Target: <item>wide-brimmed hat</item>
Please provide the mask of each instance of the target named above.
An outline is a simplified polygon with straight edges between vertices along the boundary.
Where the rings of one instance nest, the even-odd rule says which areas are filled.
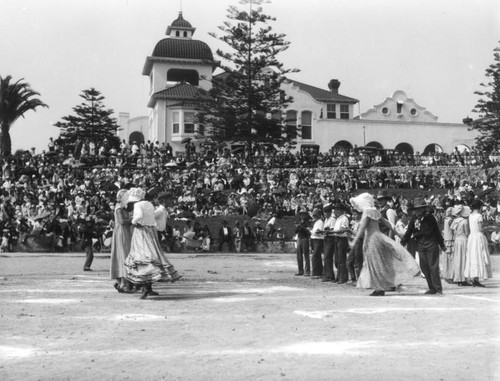
[[[143,189],[139,188],[131,188],[129,191],[128,198],[127,202],[129,203],[131,202],[135,202],[143,200],[146,194],[146,193]]]
[[[456,217],[460,216],[461,217],[467,218],[471,213],[471,209],[467,206],[465,206],[461,204],[457,205],[455,205],[452,210],[451,214]]]
[[[393,197],[391,196],[390,196],[387,190],[380,190],[378,193],[376,198],[379,199],[390,199]]]
[[[423,208],[428,206],[424,198],[423,198],[418,197],[414,199],[412,207],[414,209]]]
[[[368,208],[373,208],[374,206],[374,196],[369,193],[365,192],[355,197],[350,199],[350,202],[353,207],[361,212]]]
[[[333,205],[329,204],[330,205],[326,205],[323,209],[324,214],[325,213],[329,213],[332,212],[333,208],[334,210]]]

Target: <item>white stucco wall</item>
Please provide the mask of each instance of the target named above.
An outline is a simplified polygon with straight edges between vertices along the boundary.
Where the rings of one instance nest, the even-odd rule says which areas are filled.
[[[338,142],[344,140],[361,147],[370,142],[375,141],[380,143],[385,149],[394,149],[399,143],[407,143],[411,145],[415,152],[423,152],[426,146],[430,144],[437,144],[441,146],[444,152],[452,152],[457,145],[462,144],[470,147],[475,145],[476,131],[469,131],[466,125],[459,124],[437,123],[415,123],[356,120],[318,120],[313,127],[313,140],[309,143],[318,144],[322,152],[327,151]]]

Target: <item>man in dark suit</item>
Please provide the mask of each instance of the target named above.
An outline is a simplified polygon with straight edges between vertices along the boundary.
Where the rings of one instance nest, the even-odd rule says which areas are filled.
[[[228,225],[227,221],[223,219],[221,228],[219,230],[219,251],[222,251],[224,243],[227,243],[229,252],[234,252],[235,250],[234,246],[232,230]]]
[[[428,284],[429,289],[425,294],[442,294],[442,288],[440,276],[439,259],[439,249],[446,250],[441,232],[438,223],[431,210],[423,198],[415,198],[413,207],[414,213],[410,221],[406,232],[400,243],[404,246],[412,236],[417,242],[417,250],[419,254],[421,270],[425,277]]]
[[[244,249],[246,252],[251,251],[253,251],[254,243],[254,233],[252,229],[249,225],[249,224],[248,220],[246,220],[243,225],[242,232],[242,250]]]

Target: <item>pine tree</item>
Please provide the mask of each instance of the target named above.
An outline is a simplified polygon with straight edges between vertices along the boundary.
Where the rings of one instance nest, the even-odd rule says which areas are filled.
[[[500,150],[500,47],[494,48],[494,61],[486,70],[487,83],[481,83],[480,85],[484,90],[474,92],[481,97],[478,102],[473,111],[479,114],[479,118],[473,121],[473,127],[479,131],[479,135],[476,139],[477,148],[487,153]]]
[[[252,9],[248,12],[239,10],[232,5],[228,10],[227,21],[219,28],[223,33],[220,37],[214,33],[210,35],[224,42],[228,46],[229,52],[219,49],[215,52],[222,60],[220,64],[223,73],[213,77],[209,101],[204,100],[203,109],[198,121],[206,125],[206,134],[215,140],[229,142],[244,141],[250,145],[254,142],[267,142],[280,145],[286,142],[293,144],[297,134],[296,128],[288,127],[281,113],[292,100],[281,88],[287,73],[296,72],[296,69],[285,69],[283,64],[276,57],[288,48],[290,43],[285,40],[286,35],[274,33],[269,23],[277,19],[263,13],[262,8]]]
[[[67,148],[74,146],[77,140],[86,141],[102,142],[106,139],[111,146],[119,147],[119,138],[115,135],[118,128],[116,120],[110,116],[115,112],[110,109],[106,109],[103,102],[105,98],[99,91],[94,88],[82,91],[80,96],[85,101],[79,105],[73,107],[74,115],[64,116],[61,121],[53,124],[61,130],[58,140],[62,146]]]

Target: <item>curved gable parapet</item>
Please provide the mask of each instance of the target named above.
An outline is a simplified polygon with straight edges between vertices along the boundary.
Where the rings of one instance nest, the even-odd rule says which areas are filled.
[[[293,100],[292,104],[297,103],[303,103],[299,99],[298,94],[302,97],[307,98],[308,101],[317,105],[321,105],[324,103],[316,99],[308,92],[303,89],[295,83],[292,81],[286,81],[281,85],[284,87],[288,87],[287,95],[288,95],[292,96]]]
[[[387,98],[381,103],[374,106],[364,113],[361,114],[361,119],[370,120],[398,121],[413,122],[437,122],[438,117],[426,110],[426,108],[419,105],[412,98],[408,98],[405,92],[401,90],[396,90],[392,96]]]

